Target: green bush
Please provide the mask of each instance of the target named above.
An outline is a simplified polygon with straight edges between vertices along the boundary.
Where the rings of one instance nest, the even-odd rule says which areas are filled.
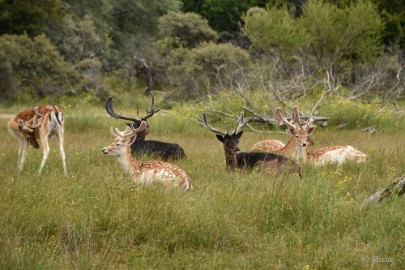
[[[5,100],[9,100],[18,98],[22,99],[31,98],[42,98],[51,95],[55,97],[63,95],[71,94],[76,84],[80,81],[79,74],[67,63],[63,59],[57,50],[43,34],[32,39],[25,35],[4,35],[0,37],[0,80],[3,82],[0,86],[0,94]]]
[[[174,94],[184,99],[204,97],[208,94],[218,94],[221,90],[231,88],[239,84],[244,82],[244,76],[251,63],[250,55],[244,50],[231,44],[222,44],[206,43],[201,46],[190,50],[182,49],[175,50],[171,55],[171,60],[172,64],[168,69],[170,80],[175,88],[176,92]]]

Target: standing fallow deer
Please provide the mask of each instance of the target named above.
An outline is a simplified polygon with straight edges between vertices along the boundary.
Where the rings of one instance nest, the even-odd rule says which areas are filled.
[[[55,135],[59,143],[59,148],[65,175],[67,175],[64,147],[63,148],[64,136],[64,119],[63,114],[59,107],[52,105],[45,105],[43,106],[38,106],[32,109],[26,109],[20,112],[13,118],[8,121],[8,128],[10,133],[20,140],[18,155],[18,169],[22,172],[26,157],[28,146],[30,145],[37,149],[39,148],[38,140],[40,141],[43,149],[43,157],[39,171],[40,174],[48,158],[50,150],[49,139],[52,135]]]
[[[126,172],[130,174],[134,182],[140,184],[148,184],[159,183],[169,187],[177,187],[186,190],[192,189],[192,185],[189,177],[186,172],[177,166],[168,162],[156,161],[139,162],[131,153],[131,146],[136,140],[137,134],[142,133],[147,127],[146,121],[142,121],[136,129],[132,126],[127,126],[124,131],[119,131],[116,127],[115,130],[111,127],[111,133],[115,138],[113,143],[101,150],[104,155],[114,156],[118,156],[119,162]]]
[[[281,171],[286,171],[290,173],[297,173],[301,178],[301,168],[293,161],[281,155],[263,152],[239,152],[239,140],[243,133],[242,128],[245,124],[243,111],[238,120],[238,126],[230,135],[228,131],[224,132],[214,128],[208,124],[206,114],[202,115],[204,126],[216,134],[216,138],[222,143],[225,151],[225,155],[226,165],[228,169],[233,170],[237,168],[246,169],[251,169],[256,168],[261,172],[279,173]]]
[[[336,162],[339,166],[347,160],[364,161],[367,159],[367,155],[349,145],[341,146],[329,146],[307,151],[306,146],[308,146],[308,136],[315,130],[314,119],[311,118],[306,121],[301,121],[298,108],[295,106],[293,109],[293,118],[290,122],[283,117],[283,112],[281,108],[277,108],[275,111],[275,118],[280,125],[286,125],[288,129],[288,133],[292,135],[292,136],[288,143],[282,148],[275,153],[288,154],[293,153],[298,160],[315,164],[316,165],[323,165],[330,162]]]
[[[149,132],[148,127],[138,133],[136,140],[132,145],[131,148],[133,154],[139,158],[146,154],[147,155],[158,157],[166,161],[171,159],[176,160],[186,158],[185,152],[183,148],[179,145],[175,143],[169,143],[160,141],[152,140],[145,140],[146,136]],[[151,102],[151,108],[143,118],[139,119],[139,118],[124,116],[116,113],[113,108],[113,101],[111,96],[106,99],[105,106],[107,113],[114,118],[132,121],[134,123],[128,124],[135,128],[139,127],[140,123],[143,121],[147,122],[147,119],[153,116],[155,112],[159,111],[154,109],[154,96],[153,92],[150,92]]]

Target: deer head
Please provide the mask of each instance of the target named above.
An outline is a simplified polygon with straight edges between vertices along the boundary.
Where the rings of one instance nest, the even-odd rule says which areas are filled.
[[[39,144],[36,138],[37,136],[37,128],[39,128],[42,124],[40,120],[43,115],[39,113],[39,107],[35,107],[34,109],[35,113],[34,117],[27,121],[22,120],[24,119],[19,119],[18,124],[18,129],[20,132],[21,136],[31,144],[35,149],[39,149]]]
[[[151,102],[151,106],[150,111],[147,110],[145,116],[141,118],[124,116],[116,113],[113,108],[113,101],[111,96],[110,96],[106,99],[105,106],[107,113],[111,116],[117,119],[121,119],[131,121],[134,123],[127,124],[132,126],[137,129],[140,125],[142,121],[147,121],[147,119],[153,116],[155,112],[157,112],[160,110],[155,110],[154,103],[154,96],[153,92],[150,92]],[[149,131],[148,129],[149,125],[147,123],[147,127],[137,135],[137,140],[145,140],[145,138]]]
[[[280,107],[275,110],[275,119],[278,121],[279,125],[286,125],[288,133],[293,136],[297,145],[301,147],[305,147],[310,144],[311,140],[307,137],[315,130],[314,119],[310,118],[306,121],[301,121],[299,111],[297,106],[294,106],[292,115],[293,117],[291,121],[286,120],[283,115],[283,111]]]
[[[225,152],[226,163],[228,167],[237,167],[237,153],[240,149],[239,148],[239,140],[243,133],[242,129],[245,124],[244,119],[244,115],[242,111],[238,120],[238,125],[230,135],[228,131],[224,132],[214,128],[208,124],[207,118],[205,114],[202,115],[204,125],[210,130],[216,134],[216,137],[223,145]]]
[[[116,128],[111,127],[110,131],[111,133],[115,138],[113,143],[106,147],[102,149],[103,154],[106,155],[117,156],[121,156],[126,153],[131,145],[135,141],[137,134],[143,131],[147,128],[147,124],[145,121],[141,121],[138,128],[136,128],[136,129],[131,126],[127,126],[125,130],[124,131],[120,131]]]

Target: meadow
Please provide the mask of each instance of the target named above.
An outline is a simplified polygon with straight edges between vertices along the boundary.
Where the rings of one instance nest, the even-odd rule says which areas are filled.
[[[194,190],[187,192],[164,189],[158,186],[145,187],[135,185],[119,166],[116,158],[102,156],[101,149],[112,142],[110,126],[124,128],[125,122],[108,117],[101,105],[98,109],[65,110],[65,150],[67,159],[68,177],[64,176],[55,138],[51,138],[51,152],[43,173],[37,176],[43,151],[30,148],[23,173],[17,173],[17,140],[8,134],[6,126],[8,119],[0,119],[0,180],[0,269],[405,269],[404,198],[394,198],[376,206],[363,206],[365,199],[404,173],[405,163],[405,143],[403,132],[390,130],[372,135],[352,129],[338,131],[334,128],[317,128],[312,136],[317,146],[350,144],[368,154],[370,159],[365,163],[347,163],[342,166],[328,165],[321,167],[303,165],[303,178],[284,174],[278,177],[243,171],[229,172],[225,170],[224,152],[221,144],[212,133],[193,121],[160,114],[150,119],[151,132],[148,138],[181,144],[187,153],[188,159],[173,162],[186,170],[192,179]],[[272,137],[286,142],[290,136],[284,134],[261,134],[246,131],[241,138],[240,149],[246,151],[257,141]],[[17,113],[10,108],[9,113]]]

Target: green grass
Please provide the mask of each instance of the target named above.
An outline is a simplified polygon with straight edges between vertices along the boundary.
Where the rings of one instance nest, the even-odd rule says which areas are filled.
[[[123,127],[123,122],[109,117],[93,117],[92,114],[106,115],[102,108],[89,111],[66,110],[65,149],[67,157],[68,177],[64,176],[55,138],[51,139],[51,153],[42,175],[37,175],[42,155],[41,151],[29,150],[24,172],[17,174],[17,140],[8,134],[6,127],[7,119],[0,119],[0,167],[0,269],[405,269],[403,250],[405,246],[403,198],[390,200],[376,207],[362,207],[364,200],[377,190],[382,188],[405,171],[405,141],[401,132],[378,132],[372,136],[352,130],[338,131],[318,128],[312,136],[318,146],[332,144],[350,144],[368,154],[371,160],[363,164],[346,164],[340,167],[330,165],[317,168],[307,165],[303,166],[304,177],[300,179],[285,175],[275,178],[271,176],[245,172],[226,172],[222,145],[212,133],[192,122],[161,115],[152,117],[150,138],[180,143],[185,149],[189,159],[174,162],[188,172],[195,188],[191,192],[170,191],[157,187],[140,187],[133,184],[128,176],[122,172],[116,158],[102,156],[101,149],[113,141],[109,131],[110,126]],[[287,135],[281,134],[268,135],[245,132],[240,143],[241,150],[249,150],[253,143],[269,137],[287,141]],[[393,258],[394,262],[372,262],[374,256],[381,258]]]

